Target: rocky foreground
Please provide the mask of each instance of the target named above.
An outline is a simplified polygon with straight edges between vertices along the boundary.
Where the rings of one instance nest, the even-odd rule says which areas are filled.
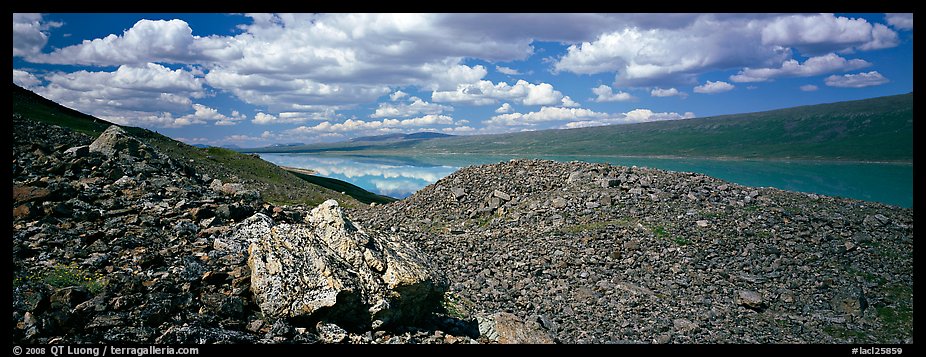
[[[402,201],[383,206],[344,210],[333,200],[316,207],[276,207],[244,185],[216,180],[143,144],[114,126],[96,138],[27,120],[13,118],[13,341],[28,343],[81,342],[186,343],[585,343],[590,342],[655,343],[850,342],[912,343],[913,275],[913,215],[910,209],[767,189],[745,188],[701,175],[596,164],[522,160],[463,169]]]
[[[498,164],[464,168],[400,202],[352,213],[365,227],[396,231],[416,244],[452,282],[449,294],[462,312],[475,314],[492,311],[508,311],[539,322],[559,341],[567,343],[840,343],[852,342],[913,343],[913,211],[874,203],[736,185],[699,174],[576,162],[517,160]]]

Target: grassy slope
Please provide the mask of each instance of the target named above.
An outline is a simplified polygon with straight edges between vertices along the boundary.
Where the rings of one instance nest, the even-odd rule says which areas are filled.
[[[313,184],[320,186],[339,192],[343,192],[360,201],[368,204],[374,202],[381,204],[392,202],[398,200],[391,197],[374,194],[348,182],[330,178],[313,175],[309,175],[301,173],[290,171],[290,173]]]
[[[341,143],[285,148],[274,152],[313,152],[334,151],[354,153],[463,153],[531,155],[596,155],[716,157],[762,159],[789,159],[912,162],[912,93],[871,99],[799,107],[763,112],[671,121],[560,130],[554,130],[492,135],[468,136],[383,143]],[[270,152],[275,150],[253,150],[249,152]]]
[[[256,157],[221,148],[197,148],[177,141],[155,132],[140,128],[124,127],[129,133],[173,158],[194,166],[198,171],[227,182],[240,182],[261,191],[263,198],[277,205],[288,204],[316,205],[328,199],[335,199],[344,206],[353,206],[361,204],[350,196],[319,186],[300,178],[273,164]],[[73,129],[96,137],[112,124],[100,119],[69,109],[12,84],[13,112],[26,118]],[[374,194],[365,191],[364,198]],[[350,193],[363,194],[355,190]]]

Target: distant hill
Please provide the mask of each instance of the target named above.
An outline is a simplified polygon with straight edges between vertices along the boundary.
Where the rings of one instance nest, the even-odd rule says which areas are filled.
[[[286,148],[279,152],[340,152],[356,154],[442,154],[459,153],[525,155],[675,156],[679,157],[875,161],[911,162],[913,149],[913,97],[910,93],[869,99],[796,107],[771,111],[680,120],[556,130],[548,130],[490,135],[459,136],[418,140],[376,142],[370,141],[355,141]]]
[[[306,145],[303,143],[278,143],[280,144],[275,144],[268,146],[271,147],[282,147],[299,146]],[[235,146],[239,148],[241,147]]]
[[[264,199],[279,205],[291,204],[316,205],[328,199],[336,199],[344,206],[355,206],[361,203],[350,196],[314,184],[256,156],[243,154],[224,148],[210,147],[200,148],[188,145],[147,129],[122,126],[125,130],[143,142],[156,148],[163,153],[177,160],[188,163],[196,168],[197,172],[208,174],[225,182],[240,182],[262,192]],[[11,83],[13,115],[24,118],[61,126],[96,137],[112,124],[106,121],[65,107]],[[360,194],[365,201],[370,201],[375,194],[354,190],[350,192]],[[335,184],[326,182],[328,186],[335,187]]]

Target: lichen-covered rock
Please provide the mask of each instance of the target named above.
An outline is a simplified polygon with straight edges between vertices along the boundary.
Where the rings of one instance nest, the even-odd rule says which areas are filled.
[[[436,308],[446,288],[444,279],[430,270],[424,257],[410,246],[401,242],[363,232],[347,218],[335,200],[328,200],[313,210],[306,220],[307,224],[278,224],[267,229],[267,220],[252,217],[237,226],[237,239],[250,241],[248,264],[251,270],[251,288],[256,301],[264,315],[271,318],[286,318],[325,319],[350,327],[378,327],[392,323],[417,321]]]

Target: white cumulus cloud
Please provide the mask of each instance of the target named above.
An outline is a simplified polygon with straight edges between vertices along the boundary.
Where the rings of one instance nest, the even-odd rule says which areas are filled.
[[[495,113],[508,113],[512,111],[513,110],[509,103],[503,103],[500,107],[495,110]]]
[[[112,72],[83,70],[70,73],[57,72],[46,75],[47,86],[34,88],[36,92],[45,97],[73,109],[121,124],[167,127],[183,126],[192,123],[189,118],[183,119],[184,114],[194,109],[192,99],[205,96],[201,78],[196,78],[189,71],[181,69],[173,70],[153,62],[138,66],[122,65]]]
[[[17,69],[12,69],[12,82],[24,88],[28,89],[32,89],[42,83],[35,75],[26,71]]]
[[[40,53],[48,41],[48,29],[63,26],[58,22],[50,22],[44,21],[42,14],[28,13],[13,13],[12,16],[12,53],[13,57],[30,57]]]
[[[776,18],[762,29],[762,44],[794,47],[808,54],[813,54],[852,49],[869,50],[893,47],[898,44],[897,34],[882,24],[872,24],[862,18],[837,17],[833,14],[793,14]]]
[[[73,64],[111,66],[127,64],[136,65],[152,62],[186,63],[211,59],[206,50],[208,40],[192,35],[192,30],[186,21],[176,19],[170,20],[150,20],[142,19],[135,23],[133,27],[124,31],[122,35],[111,34],[105,37],[84,41],[80,44],[58,49],[50,53],[31,57],[30,61],[59,64]]]
[[[423,114],[439,114],[448,111],[453,111],[452,107],[433,103],[429,103],[417,97],[410,97],[408,103],[393,104],[385,102],[379,103],[378,107],[370,117],[372,118],[395,117],[408,117]]]
[[[707,81],[705,84],[694,87],[693,90],[695,93],[710,94],[725,92],[729,91],[735,88],[735,86],[729,83],[721,81]]]
[[[885,19],[889,25],[897,29],[902,30],[913,30],[913,13],[889,13],[885,15]]]
[[[496,70],[501,73],[508,75],[519,75],[521,74],[518,70],[507,67],[501,66],[496,66]]]
[[[693,118],[695,113],[689,112],[682,114],[671,112],[654,112],[648,109],[637,109],[624,113],[611,113],[597,112],[593,110],[578,108],[543,107],[539,111],[524,113],[513,113],[497,115],[483,122],[491,127],[506,126],[532,126],[540,123],[561,121],[566,123],[560,128],[571,128],[617,124],[637,123],[651,121]]]
[[[544,106],[539,111],[524,113],[512,113],[497,115],[483,122],[489,125],[503,125],[507,126],[524,125],[533,125],[540,122],[557,121],[569,121],[585,119],[601,119],[610,116],[606,113],[596,112],[588,109],[578,108],[573,108],[551,107]]]
[[[432,114],[419,117],[400,120],[398,119],[388,119],[367,121],[352,119],[348,119],[343,122],[337,123],[333,123],[329,121],[325,121],[313,126],[301,126],[287,131],[287,133],[295,135],[306,135],[314,133],[331,132],[367,132],[378,131],[382,133],[385,130],[393,132],[408,131],[420,131],[423,127],[453,125],[457,123],[463,124],[463,121],[455,122],[452,117],[445,115],[437,115]]]
[[[672,87],[667,89],[657,88],[652,89],[650,93],[652,97],[670,97],[672,96],[687,97],[687,93],[678,91],[676,88]]]
[[[779,68],[755,68],[757,69],[746,68],[742,70],[737,74],[730,77],[733,82],[760,82],[779,77],[807,77],[840,71],[844,72],[871,66],[870,62],[860,59],[854,59],[848,60],[834,53],[830,53],[826,55],[808,58],[803,64],[793,59],[785,61]]]
[[[696,83],[698,75],[708,71],[736,68],[774,68],[792,56],[792,50],[796,50],[807,56],[843,51],[870,50],[893,47],[899,44],[896,32],[879,23],[873,24],[862,18],[837,17],[832,14],[741,15],[715,14],[702,14],[677,26],[657,26],[649,28],[628,26],[618,30],[606,31],[593,40],[571,45],[565,54],[554,63],[554,70],[584,74],[615,73],[615,85],[622,86],[664,85],[674,83]]]
[[[562,99],[562,106],[565,107],[578,107],[581,105],[573,100],[568,96],[564,96]]]
[[[510,85],[506,82],[493,83],[487,80],[482,80],[476,83],[460,84],[455,91],[432,91],[432,102],[445,102],[462,103],[474,105],[485,105],[496,104],[499,100],[517,102],[524,105],[556,105],[561,103],[564,95],[559,91],[555,90],[551,84],[547,83],[533,84],[523,80],[518,80],[514,85]]]
[[[569,46],[566,54],[554,64],[554,70],[585,74],[615,72],[615,84],[623,86],[649,85],[663,83],[691,83],[699,73],[709,70],[768,63],[778,62],[788,54],[785,49],[772,46],[764,46],[759,42],[760,33],[755,29],[757,20],[748,18],[732,18],[718,19],[713,15],[701,15],[684,27],[678,28],[658,28],[646,29],[630,27],[617,31],[603,33],[593,41]]]
[[[390,95],[390,100],[394,101],[398,101],[398,100],[408,96],[408,94],[400,90],[398,90],[396,91]]]
[[[592,92],[598,96],[593,101],[598,102],[628,101],[629,100],[634,99],[634,97],[628,93],[621,91],[617,93],[612,93],[612,88],[606,85],[601,85],[597,87],[592,89]]]
[[[644,122],[669,120],[688,119],[696,117],[693,112],[687,112],[683,114],[679,114],[675,112],[654,112],[648,109],[637,109],[624,113],[618,114],[608,118],[595,120],[587,120],[573,121],[559,127],[562,128],[575,128],[599,126],[607,125],[622,124],[640,123]]]
[[[835,75],[830,76],[825,79],[825,85],[833,87],[854,88],[858,88],[881,85],[889,82],[889,80],[876,71],[871,71],[866,73],[850,74],[846,74],[841,76]]]
[[[236,111],[233,111],[230,116],[223,115],[216,109],[201,104],[195,103],[192,106],[194,113],[183,116],[175,119],[171,126],[183,126],[195,124],[205,124],[212,121],[215,125],[224,126],[236,125],[238,122],[246,119],[246,116],[243,115]]]

